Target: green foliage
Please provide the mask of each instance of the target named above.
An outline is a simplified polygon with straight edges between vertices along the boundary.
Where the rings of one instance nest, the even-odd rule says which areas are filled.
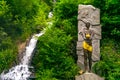
[[[6,38],[7,34],[2,30],[4,29],[0,27],[0,41],[1,43],[3,39]]]
[[[46,22],[48,13],[50,9],[50,8],[45,2],[37,0],[33,1],[35,0],[28,0],[30,1],[26,0],[27,1],[23,0],[19,0],[21,1],[15,0],[17,1],[11,0],[3,0],[1,1],[0,2],[0,20],[1,20],[0,24],[4,31],[4,32],[8,34],[8,36],[9,36],[16,40],[16,39],[20,38],[22,42],[23,41],[33,33],[38,32],[36,31],[41,30],[45,27],[46,27]]]
[[[13,1],[15,0],[11,0],[11,2],[9,1],[6,2],[10,5],[11,9],[14,19],[16,19],[17,18],[22,20],[24,18],[31,19],[33,15],[34,15],[38,12],[36,11],[38,7],[37,8],[39,1],[40,0],[33,1],[35,0],[28,0],[30,1],[26,0],[19,0],[21,1],[17,0]]]
[[[96,7],[100,8],[101,12],[101,20],[102,26],[103,36],[106,37],[108,36],[112,38],[119,39],[120,35],[119,34],[120,30],[119,25],[120,27],[120,14],[119,16],[120,7],[118,7],[120,3],[120,1],[118,0],[94,0],[93,6],[94,5]]]
[[[37,14],[34,16],[35,26],[37,26],[37,29],[41,30],[47,26],[47,17],[50,10],[50,8],[46,3],[42,2],[41,2],[39,6],[39,8]],[[44,7],[44,8],[43,9],[43,7]]]
[[[53,8],[54,4],[53,0],[40,0],[47,4],[50,8],[51,10]]]
[[[4,15],[8,10],[8,5],[6,5],[6,1],[0,1],[0,15]]]
[[[21,1],[15,0],[17,1],[11,0],[7,0],[3,1],[3,0],[0,3],[1,8],[0,9],[0,15],[1,13],[0,17],[1,21],[0,24],[1,26],[7,34],[11,37],[15,39],[19,39],[18,38],[22,40],[23,41],[33,33],[35,33],[37,28],[36,26],[40,26],[38,27],[41,28],[45,27],[46,26],[45,22],[46,24],[46,16],[48,14],[47,9],[49,12],[49,7],[45,4],[47,3],[39,2],[39,0],[28,0],[30,1],[26,0],[27,1],[23,0],[19,0]],[[43,7],[44,5],[44,9]],[[46,15],[44,15],[45,13]]]
[[[92,3],[96,0],[77,0],[78,2],[78,4],[82,4],[89,5],[94,4]]]
[[[13,66],[14,62],[15,62],[18,55],[15,53],[18,53],[17,48],[17,42],[21,42],[26,40],[30,35],[36,32],[36,23],[41,27],[39,28],[43,27],[42,28],[46,26],[46,21],[47,17],[45,16],[48,14],[47,9],[49,12],[49,7],[44,3],[40,2],[40,0],[9,0],[0,0],[0,73],[4,70],[9,68]],[[42,7],[45,6],[44,8]],[[46,15],[44,15],[45,13]]]
[[[115,44],[114,40],[111,40],[108,39],[101,41],[105,43],[102,43],[101,52],[101,61],[100,61],[94,65],[94,67],[95,73],[99,74],[101,76],[105,77],[105,80],[119,80],[120,76],[120,67],[119,69],[120,63],[120,57],[119,59],[120,55],[120,51],[119,53],[115,48],[116,44]]]
[[[74,59],[74,60],[78,60],[77,59],[75,52],[76,54],[76,48],[77,34],[77,24],[78,20],[77,22],[78,9],[78,5],[77,0],[76,1],[72,0],[67,1],[69,0],[60,0],[59,3],[58,1],[54,7],[53,11],[54,17],[53,26],[56,27],[60,28],[60,29],[65,31],[66,33],[66,35],[71,35],[72,36],[72,40],[69,48],[71,49],[70,53]]]
[[[15,50],[10,49],[6,49],[8,50],[0,51],[0,73],[4,70],[5,70],[9,68],[14,64],[12,63],[16,63],[15,60],[16,62],[16,57],[17,55],[15,51]]]
[[[67,20],[69,20],[66,22],[69,22],[68,24],[66,23],[68,25],[70,23],[71,24],[75,26],[73,27],[75,27],[73,31],[75,30],[76,32],[77,22],[77,12],[78,8],[77,10],[78,6],[77,2],[76,2],[73,0],[68,0],[70,1],[66,0],[60,0],[60,2],[58,2],[54,8],[55,23],[55,26],[58,27],[62,27],[63,28],[65,24],[63,24],[64,22],[62,21]]]
[[[51,27],[53,28],[50,29],[48,28],[45,34],[39,38],[39,40],[37,46],[37,52],[34,59],[33,60],[34,63],[33,64],[37,70],[37,74],[39,71],[39,75],[41,78],[44,77],[42,73],[45,73],[47,69],[48,70],[52,70],[53,73],[51,74],[52,78],[61,79],[61,80],[63,79],[68,80],[69,78],[69,80],[73,79],[76,73],[76,70],[77,68],[75,64],[73,59],[72,58],[69,54],[70,51],[69,46],[71,39],[71,37],[66,35],[65,32],[59,29]],[[48,77],[47,75],[46,77]]]
[[[11,39],[10,36],[9,38],[5,32],[2,31],[4,30],[0,30],[0,34],[1,32],[0,37],[0,73],[4,70],[9,68],[13,65],[12,64],[18,62],[16,60],[17,56],[16,58],[17,54],[15,53],[17,53],[17,49],[15,44],[14,43]],[[16,61],[17,62],[15,62],[15,61]]]
[[[40,71],[36,74],[37,76],[37,80],[59,80],[55,78],[53,78],[53,74],[55,74],[51,71],[53,70],[47,69],[42,70],[44,71]],[[41,76],[42,76],[42,77],[41,78]]]
[[[10,38],[8,37],[4,39],[3,39],[0,44],[0,51],[1,51],[12,48],[13,44]]]
[[[54,9],[55,13],[54,14],[58,16],[55,16],[59,19],[67,19],[71,18],[77,14],[77,6],[78,6],[75,1],[71,0],[70,1],[66,0],[62,1],[64,0],[61,0],[61,2],[57,3]]]

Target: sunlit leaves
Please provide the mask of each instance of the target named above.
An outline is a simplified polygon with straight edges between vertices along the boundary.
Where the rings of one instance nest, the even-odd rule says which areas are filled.
[[[16,59],[16,57],[15,59],[16,55],[15,51],[11,49],[6,49],[8,50],[0,51],[0,73],[4,70],[5,70],[12,66],[13,63],[15,63]],[[14,61],[15,62],[13,62],[13,61]]]
[[[0,1],[0,16],[5,14],[9,9],[7,3],[6,5],[6,1]]]
[[[39,75],[40,76],[44,78],[44,76],[40,74],[45,72],[43,71],[47,69],[49,70],[52,70],[52,75],[51,73],[52,78],[61,79],[69,79],[73,78],[76,73],[77,68],[76,65],[75,63],[74,65],[74,60],[72,58],[69,54],[70,51],[69,46],[70,42],[72,38],[71,37],[66,35],[64,31],[56,28],[51,27],[53,28],[50,29],[48,28],[45,34],[39,38],[39,40],[37,45],[38,47],[37,46],[37,51],[36,55],[34,59],[34,64],[37,69],[37,72],[40,72]],[[48,74],[46,77],[49,76]]]

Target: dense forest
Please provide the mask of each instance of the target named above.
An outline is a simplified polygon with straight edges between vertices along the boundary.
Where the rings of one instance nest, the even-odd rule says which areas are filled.
[[[35,70],[35,74],[36,80],[74,80],[75,75],[77,75],[79,70],[79,69],[76,63],[77,57],[76,52],[77,30],[78,32],[77,28],[78,20],[77,22],[78,10],[78,5],[81,4],[87,4],[95,6],[95,7],[100,9],[100,13],[101,15],[100,19],[102,27],[102,38],[100,46],[101,51],[101,55],[100,59],[102,59],[96,63],[93,67],[93,72],[99,75],[100,76],[105,78],[105,80],[120,80],[120,45],[119,41],[120,37],[120,14],[119,16],[120,10],[120,5],[119,7],[120,1],[118,0],[0,0],[0,73],[4,70],[8,69],[14,65],[18,64],[18,44],[27,41],[25,40],[33,34],[45,30],[45,34],[40,37],[39,38],[33,59],[31,65],[34,66]],[[51,18],[48,17],[49,12],[53,12],[53,17]]]

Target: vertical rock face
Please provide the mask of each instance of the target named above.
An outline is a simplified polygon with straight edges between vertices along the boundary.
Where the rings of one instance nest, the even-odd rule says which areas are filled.
[[[78,8],[78,32],[84,28],[85,26],[85,22],[90,22],[91,26],[90,25],[90,29],[94,30],[95,34],[96,33],[92,42],[93,49],[92,56],[92,60],[95,62],[100,60],[100,46],[101,32],[100,17],[100,10],[96,8],[91,5],[79,5]],[[77,61],[78,66],[82,68],[84,71],[84,58],[83,58],[84,56],[82,46],[83,39],[81,35],[78,34],[77,49],[78,60]]]

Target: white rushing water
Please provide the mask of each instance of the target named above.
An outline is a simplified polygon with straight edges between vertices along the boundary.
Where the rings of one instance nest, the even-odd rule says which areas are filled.
[[[20,64],[14,67],[13,67],[10,69],[9,70],[7,73],[3,72],[0,76],[0,80],[28,80],[28,79],[31,75],[32,74],[29,70],[30,66],[29,67],[30,60],[32,56],[32,54],[36,46],[37,40],[37,38],[43,34],[44,33],[38,33],[40,34],[35,34],[31,39],[28,46],[26,46],[26,49],[24,53],[23,52],[24,55],[22,59],[21,60]]]

